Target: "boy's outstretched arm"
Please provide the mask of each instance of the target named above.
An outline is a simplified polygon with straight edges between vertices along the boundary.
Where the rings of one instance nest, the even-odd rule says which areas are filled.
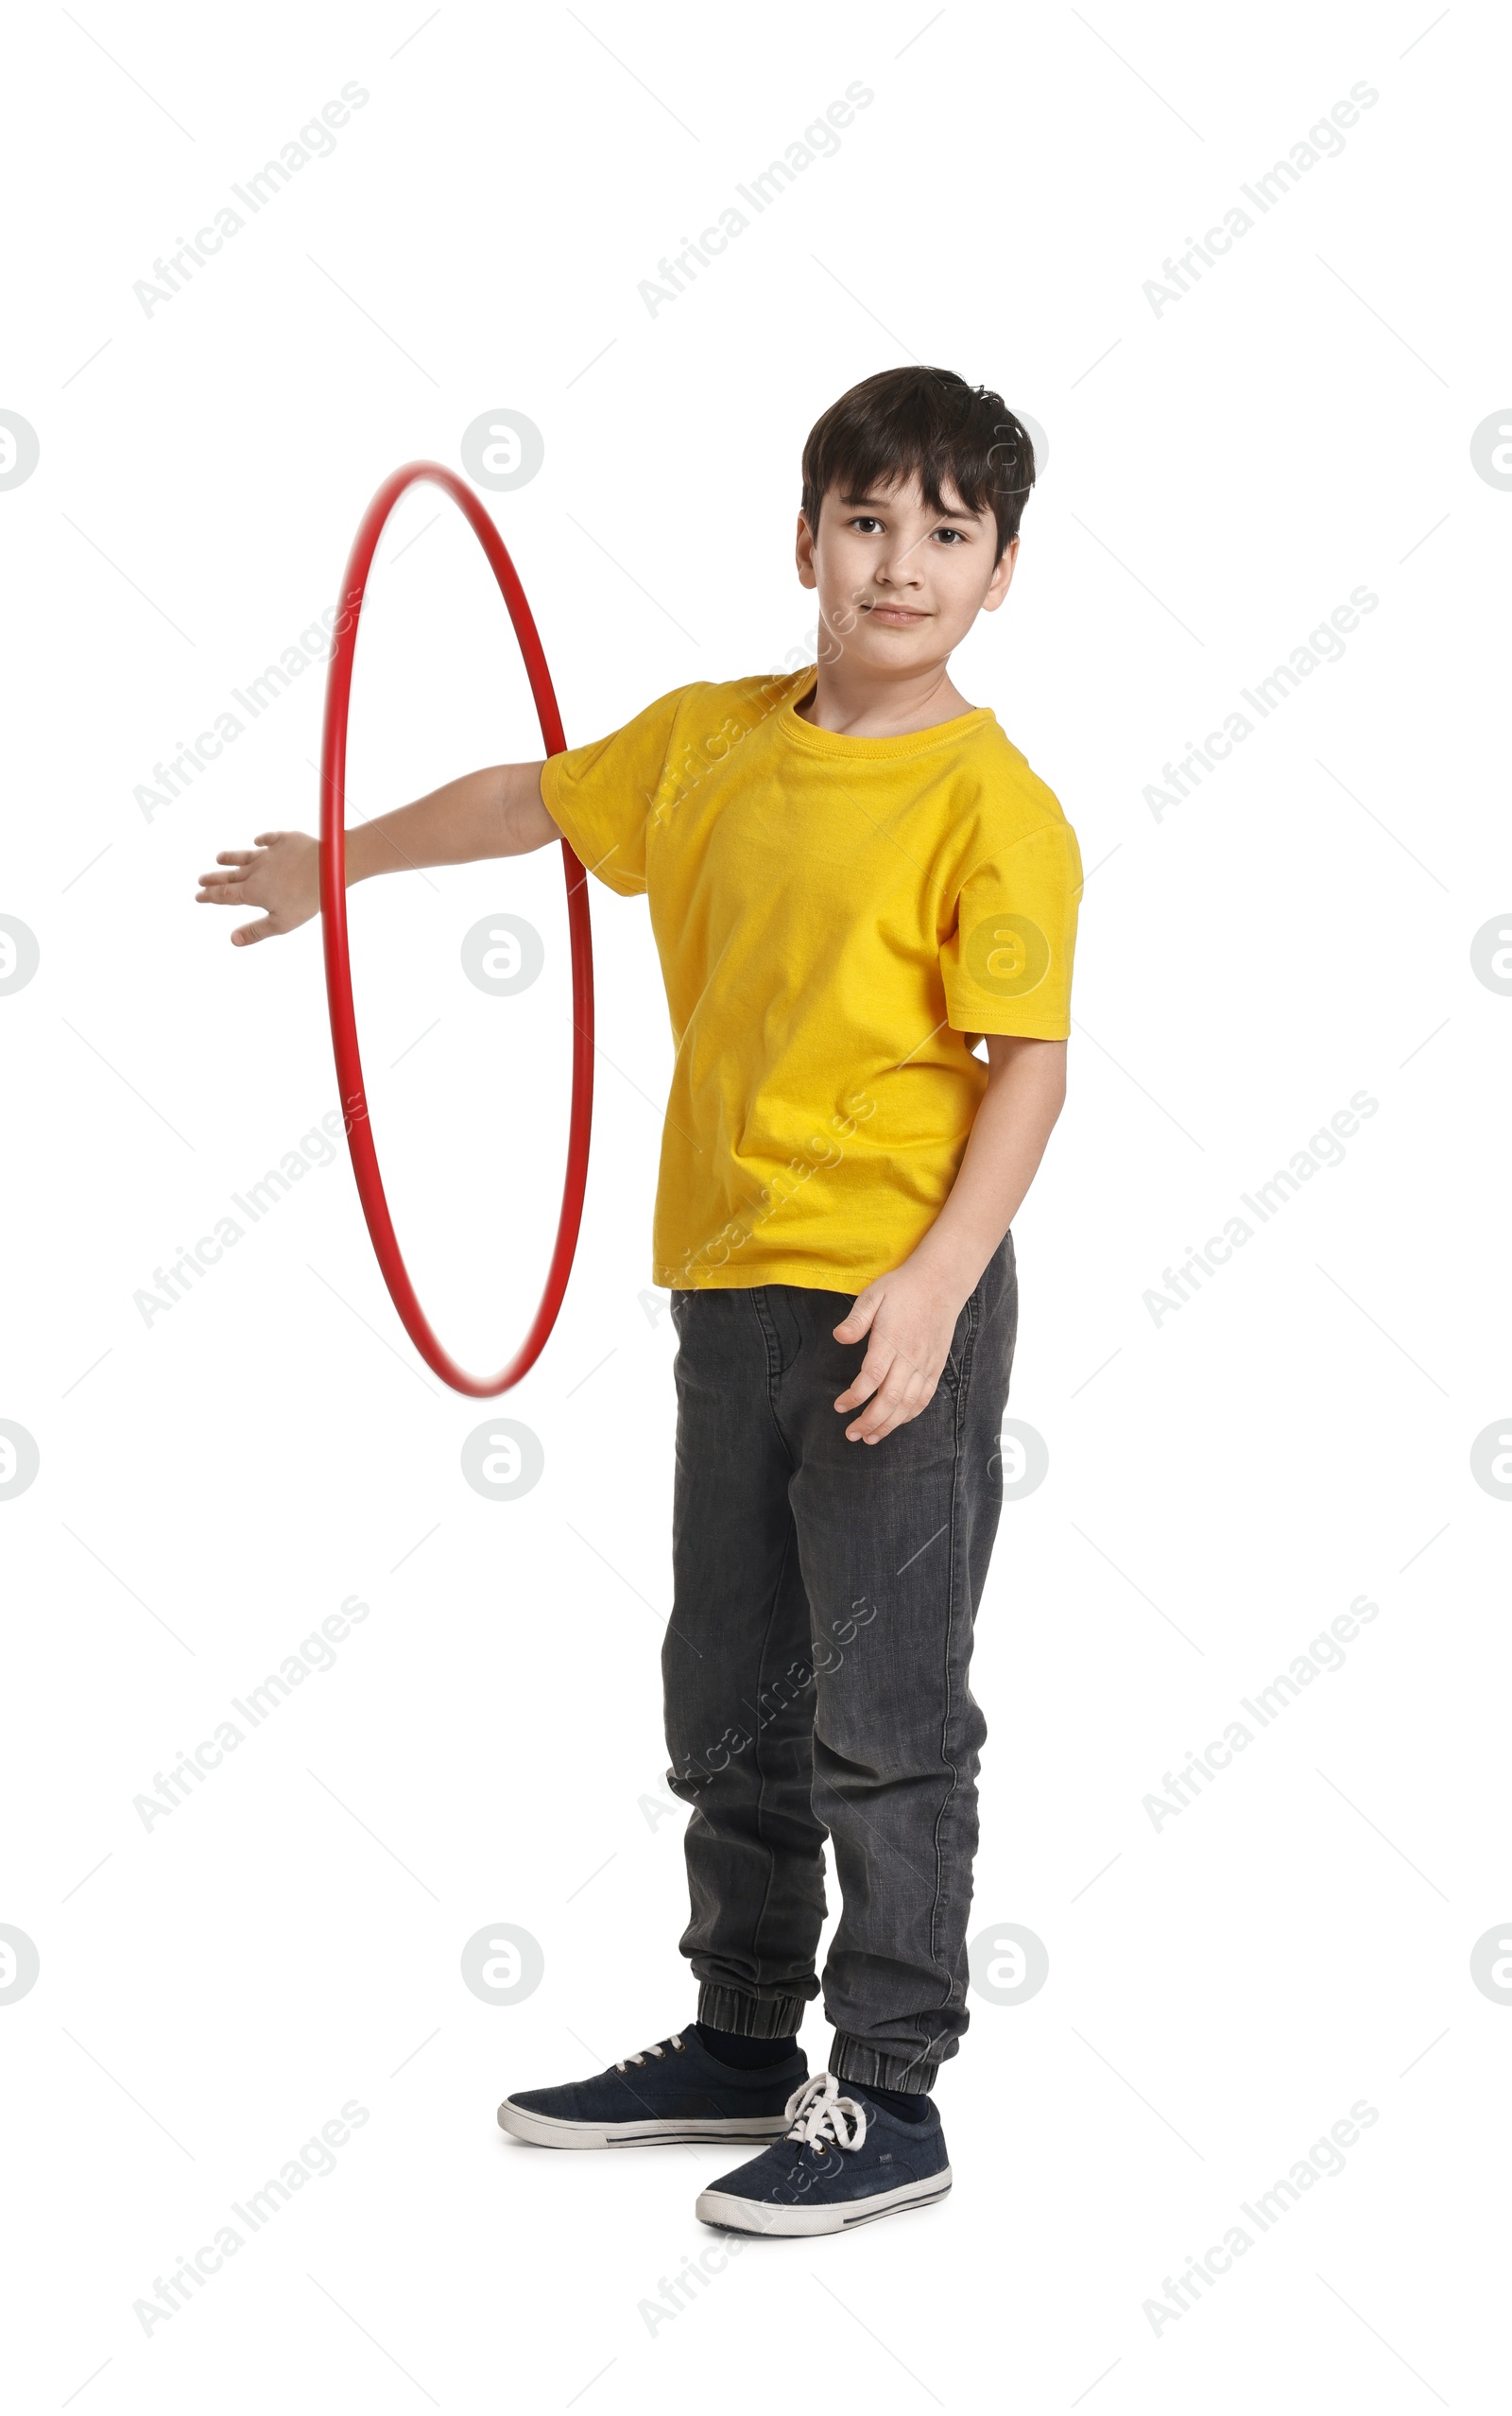
[[[833,1334],[844,1344],[870,1337],[857,1378],[833,1405],[839,1412],[862,1411],[846,1428],[847,1440],[874,1443],[927,1407],[946,1363],[957,1319],[1026,1195],[1065,1098],[1067,1043],[988,1034],[989,1078],[954,1187],[932,1228],[906,1261],[867,1286]]]
[[[348,829],[346,836],[347,887],[382,872],[523,854],[543,847],[561,836],[540,796],[541,761],[488,768],[455,780],[415,802]],[[242,945],[295,929],[318,912],[319,841],[306,833],[275,831],[260,835],[251,850],[224,850],[216,857],[217,869],[201,876],[196,902],[265,909],[264,919],[240,925],[231,934],[233,944]]]

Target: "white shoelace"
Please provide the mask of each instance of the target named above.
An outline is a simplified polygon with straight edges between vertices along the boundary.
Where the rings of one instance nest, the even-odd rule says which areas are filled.
[[[623,2060],[617,2062],[614,2068],[624,2074],[628,2064],[643,2065],[648,2057],[662,2059],[669,2046],[675,2051],[680,2052],[683,2045],[681,2035],[674,2033],[665,2042],[652,2045]]]
[[[827,2072],[810,2078],[788,2099],[784,2112],[791,2124],[786,2137],[815,2147],[818,2152],[825,2152],[831,2141],[844,2150],[854,2150],[863,2144],[868,2124],[865,2109],[851,2097],[840,2096],[836,2078]]]

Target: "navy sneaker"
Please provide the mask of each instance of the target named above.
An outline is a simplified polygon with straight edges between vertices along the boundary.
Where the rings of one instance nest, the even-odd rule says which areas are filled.
[[[792,2094],[807,2080],[807,2060],[800,2049],[776,2066],[741,2071],[717,2061],[696,2035],[676,2034],[618,2062],[588,2080],[514,2094],[499,2105],[497,2120],[506,2132],[533,2145],[575,2149],[727,2140],[765,2140],[782,2136],[790,2119]]]
[[[791,2121],[782,2139],[698,2195],[696,2217],[716,2228],[780,2235],[806,2235],[840,2232],[885,2215],[930,2203],[949,2192],[953,2182],[938,2112],[933,2108],[924,2122],[909,2123],[871,2104],[840,2095],[836,2078],[824,2072],[795,2091],[786,2110]]]

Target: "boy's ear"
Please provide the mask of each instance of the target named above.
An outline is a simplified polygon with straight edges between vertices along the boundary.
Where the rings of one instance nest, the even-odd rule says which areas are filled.
[[[1017,534],[998,561],[981,608],[988,611],[997,610],[1006,596],[1018,557],[1021,540]]]
[[[807,588],[816,587],[816,575],[814,564],[814,533],[810,528],[804,513],[800,510],[798,520],[796,546],[796,561],[800,583]]]

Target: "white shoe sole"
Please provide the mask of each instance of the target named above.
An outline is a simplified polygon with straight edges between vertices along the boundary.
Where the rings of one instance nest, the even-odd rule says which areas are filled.
[[[783,2135],[789,2125],[785,2114],[758,2117],[653,2119],[613,2124],[595,2124],[548,2116],[522,2108],[507,2098],[498,2107],[497,2121],[504,2131],[531,2145],[560,2149],[587,2149],[736,2141],[769,2142]]]
[[[928,2204],[949,2193],[953,2178],[949,2165],[936,2174],[869,2199],[828,2206],[779,2206],[768,2200],[758,2201],[714,2190],[701,2192],[696,2203],[696,2215],[703,2221],[718,2228],[776,2236],[805,2236],[841,2232],[887,2215]]]

